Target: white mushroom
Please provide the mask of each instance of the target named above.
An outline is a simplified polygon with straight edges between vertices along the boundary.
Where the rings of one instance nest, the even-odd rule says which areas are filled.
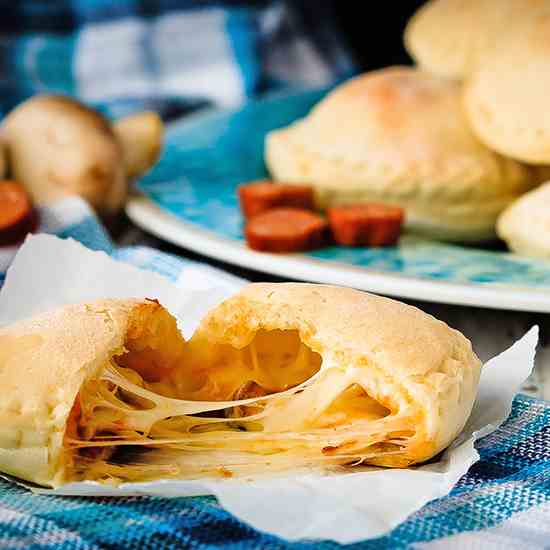
[[[113,129],[116,136],[123,149],[126,173],[130,177],[138,177],[150,169],[157,161],[161,151],[163,139],[163,123],[156,112],[143,112],[128,116],[114,122]]]
[[[46,204],[67,196],[79,194],[101,213],[109,215],[115,212],[123,205],[127,192],[126,159],[131,159],[131,176],[139,175],[153,164],[161,148],[162,124],[155,118],[156,132],[152,133],[142,129],[135,131],[137,139],[126,138],[120,141],[108,120],[99,113],[68,97],[51,95],[38,95],[21,104],[8,115],[3,123],[3,136],[7,147],[11,176],[26,187],[36,204]],[[139,129],[151,125],[147,118],[138,118],[142,123],[133,125]],[[144,134],[157,141],[148,148],[144,145]],[[142,151],[148,154],[146,160],[139,157]],[[157,151],[156,156],[147,152],[153,149]]]

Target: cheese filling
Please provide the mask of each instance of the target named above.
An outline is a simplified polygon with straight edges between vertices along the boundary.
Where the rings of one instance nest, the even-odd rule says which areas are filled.
[[[135,370],[122,366],[113,358],[98,378],[88,381],[81,389],[66,431],[66,462],[72,479],[95,479],[119,481],[144,480],[162,477],[195,478],[209,476],[252,475],[264,472],[327,465],[361,464],[374,457],[402,452],[415,436],[411,413],[404,404],[391,411],[369,395],[369,377],[366,369],[330,365],[301,342],[296,331],[260,331],[249,345],[241,350],[222,346],[206,361],[200,361],[164,380],[149,383]]]

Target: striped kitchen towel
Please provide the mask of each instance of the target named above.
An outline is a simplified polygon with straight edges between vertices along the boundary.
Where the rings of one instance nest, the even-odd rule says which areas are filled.
[[[208,105],[233,106],[265,92],[280,88],[324,86],[350,76],[356,69],[335,25],[330,2],[316,3],[314,23],[308,16],[306,2],[275,0],[156,0],[118,0],[110,2],[103,0],[19,0],[15,2],[3,2],[0,20],[0,114],[8,111],[21,101],[36,93],[53,92],[75,96],[114,117],[142,109],[153,109],[167,118],[173,118],[195,108]]]
[[[481,548],[485,550],[515,548],[550,548],[550,403],[519,395],[514,401],[511,415],[502,427],[477,443],[481,458],[460,481],[449,495],[430,503],[384,537],[350,545],[353,550],[413,548],[432,549]],[[148,497],[116,498],[90,498],[35,495],[20,487],[0,479],[0,548],[17,549],[65,548],[70,549],[178,549],[182,548],[242,550],[251,549],[336,549],[339,545],[329,541],[307,541],[292,543],[256,531],[225,512],[213,497],[195,497],[168,499]],[[72,237],[95,249],[104,250],[120,260],[161,273],[172,280],[179,280],[187,272],[204,277],[231,277],[212,268],[144,247],[115,248],[106,233],[85,203],[78,198],[71,198],[41,211],[42,230],[64,237]],[[6,266],[15,250],[0,249],[0,261]]]

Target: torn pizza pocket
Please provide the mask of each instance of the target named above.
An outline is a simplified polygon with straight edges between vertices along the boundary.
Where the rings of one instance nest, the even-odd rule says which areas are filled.
[[[113,300],[66,307],[0,330],[0,382],[4,390],[0,438],[0,469],[6,473],[53,488],[69,481],[94,480],[113,483],[168,478],[192,479],[205,477],[250,475],[303,468],[368,465],[404,467],[427,460],[449,445],[462,428],[472,409],[481,366],[468,341],[461,334],[412,306],[350,289],[306,284],[252,284],[210,312],[189,342],[185,342],[172,316],[154,300]]]

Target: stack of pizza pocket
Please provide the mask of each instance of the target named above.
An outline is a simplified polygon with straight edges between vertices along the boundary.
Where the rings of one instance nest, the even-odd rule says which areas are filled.
[[[265,162],[274,179],[289,183],[313,185],[317,206],[323,210],[334,206],[374,202],[404,207],[406,228],[436,239],[469,242],[495,239],[498,216],[518,199],[550,177],[550,118],[547,107],[546,75],[550,74],[550,3],[546,0],[430,0],[413,16],[405,32],[405,45],[419,67],[392,67],[361,75],[343,84],[322,100],[307,116],[285,128],[274,130],[266,137]],[[499,230],[500,237],[509,234]]]

